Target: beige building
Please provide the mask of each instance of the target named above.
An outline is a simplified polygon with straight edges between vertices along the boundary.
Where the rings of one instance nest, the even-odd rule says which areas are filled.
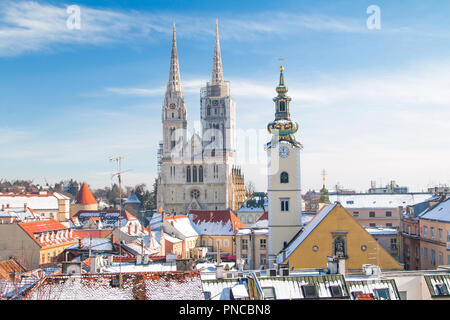
[[[450,265],[450,200],[443,197],[440,202],[436,203],[419,215],[420,243],[420,269],[434,269],[440,265]]]
[[[163,224],[164,232],[169,235],[178,239],[182,240],[181,246],[181,251],[180,255],[184,258],[192,258],[194,255],[193,251],[196,246],[199,239],[199,234],[194,228],[188,216],[186,215],[165,215],[163,220]]]
[[[0,207],[15,210],[15,209],[22,210],[26,207],[32,209],[40,214],[43,219],[55,219],[62,222],[69,219],[70,205],[70,198],[58,192],[52,192],[42,191],[38,193],[0,193]]]
[[[422,202],[431,197],[431,194],[427,193],[388,194],[374,194],[367,193],[363,194],[337,194],[329,195],[330,203],[338,202],[352,214],[356,221],[357,221],[364,227],[390,227],[399,228],[400,226],[401,216],[407,206]]]
[[[268,229],[238,229],[235,237],[236,245],[236,260],[238,267],[242,263],[243,270],[256,270],[261,268],[268,269]]]

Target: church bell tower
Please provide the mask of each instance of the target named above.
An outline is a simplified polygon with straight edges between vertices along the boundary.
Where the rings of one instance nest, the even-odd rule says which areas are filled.
[[[294,135],[298,129],[298,123],[290,119],[290,106],[291,98],[287,95],[288,89],[285,85],[284,81],[283,66],[280,66],[280,74],[279,83],[276,89],[277,95],[273,100],[275,104],[275,120],[269,123],[267,128],[272,137],[270,142],[266,144],[266,150],[268,158],[268,191],[269,205],[268,209],[269,223],[269,266],[273,267],[276,256],[299,231],[301,227],[301,193],[300,152],[303,147],[296,139]]]

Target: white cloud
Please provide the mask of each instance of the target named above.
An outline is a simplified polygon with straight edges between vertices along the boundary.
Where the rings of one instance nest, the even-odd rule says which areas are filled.
[[[0,56],[13,56],[25,53],[46,50],[62,49],[63,45],[74,44],[100,45],[118,41],[127,41],[143,37],[147,41],[155,41],[160,34],[170,34],[172,20],[182,27],[177,28],[177,35],[185,37],[211,36],[214,32],[214,18],[189,15],[118,10],[96,9],[80,5],[80,29],[69,29],[66,24],[70,14],[66,12],[67,6],[47,4],[31,1],[19,1],[5,0],[0,3]],[[229,39],[234,39],[240,41],[250,41],[254,39],[263,39],[269,35],[278,37],[298,34],[302,29],[307,30],[338,32],[367,32],[361,22],[357,20],[338,18],[322,15],[311,15],[277,12],[263,12],[248,16],[239,14],[221,19],[221,37]]]

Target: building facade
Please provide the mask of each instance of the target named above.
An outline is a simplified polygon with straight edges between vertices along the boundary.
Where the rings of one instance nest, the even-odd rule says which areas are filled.
[[[230,209],[237,211],[243,203],[245,195],[244,184],[244,177],[240,169],[234,165],[235,141],[235,103],[230,93],[230,83],[224,80],[223,76],[218,27],[216,22],[216,32],[212,78],[201,91],[200,104],[201,132],[188,137],[187,127],[188,119],[183,89],[181,82],[178,57],[175,26],[174,26],[169,80],[162,109],[163,140],[160,146],[158,163],[159,167],[158,186],[158,207],[167,212],[180,213],[188,213],[190,209],[211,210],[223,210]]]
[[[333,203],[337,201],[341,203],[363,227],[389,227],[399,228],[402,214],[407,206],[422,202],[431,197],[431,194],[425,193],[383,194],[379,193],[364,193],[360,194],[333,194],[329,195],[330,202]]]

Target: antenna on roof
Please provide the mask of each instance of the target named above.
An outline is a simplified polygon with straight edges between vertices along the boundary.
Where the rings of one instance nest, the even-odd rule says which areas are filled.
[[[111,161],[115,161],[117,164],[117,172],[113,173],[111,177],[111,179],[115,176],[119,177],[118,178],[119,186],[119,212],[118,229],[119,251],[119,288],[122,288],[122,283],[121,262],[122,252],[121,248],[120,231],[121,226],[122,206],[122,197],[121,178],[121,174],[122,174],[131,170],[127,170],[123,171],[121,169],[121,165],[122,159],[126,157],[125,155],[121,155],[121,156],[114,157],[110,157],[109,160]]]

